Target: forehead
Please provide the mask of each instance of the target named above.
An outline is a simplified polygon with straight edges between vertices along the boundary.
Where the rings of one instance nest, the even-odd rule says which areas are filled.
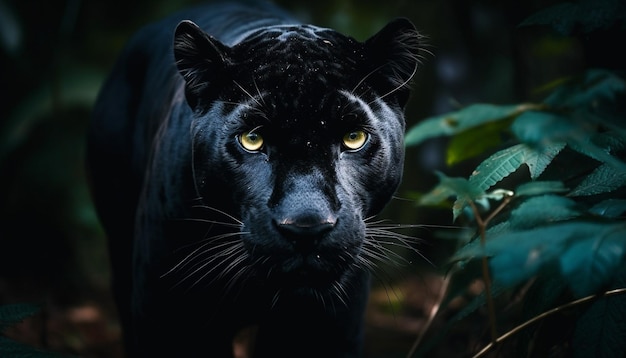
[[[291,94],[304,93],[321,90],[346,89],[359,75],[360,65],[364,57],[362,44],[350,38],[331,30],[307,25],[269,27],[252,34],[244,41],[233,47],[233,56],[235,71],[241,81],[254,80],[254,84],[272,92],[277,90]]]

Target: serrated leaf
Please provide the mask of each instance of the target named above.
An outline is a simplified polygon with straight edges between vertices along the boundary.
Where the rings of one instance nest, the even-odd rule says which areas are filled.
[[[504,287],[512,287],[523,281],[535,276],[543,266],[556,260],[562,245],[557,241],[552,243],[553,238],[557,237],[556,233],[560,229],[550,227],[532,230],[507,232],[499,235],[487,236],[487,241],[484,246],[477,240],[460,249],[453,257],[454,262],[480,258],[484,256],[489,256],[490,267],[494,282]]]
[[[500,151],[483,161],[470,176],[469,181],[483,190],[487,190],[494,185],[518,169],[523,164],[527,164],[532,179],[536,179],[545,169],[559,152],[563,149],[565,145],[561,143],[555,143],[541,147],[530,147],[525,144],[519,144]]]
[[[567,287],[566,283],[562,279],[558,274],[558,268],[555,269],[555,274],[538,277],[536,281],[531,286],[528,291],[524,296],[523,315],[524,319],[530,319],[544,312],[553,307],[554,302],[560,297]]]
[[[582,214],[577,208],[576,202],[568,198],[554,195],[543,195],[541,196],[534,196],[525,201],[512,211],[509,221],[510,227],[517,230],[524,229],[529,229],[548,224],[571,219],[578,217]]]
[[[583,76],[572,79],[569,83],[556,89],[544,102],[552,107],[561,108],[582,108],[592,106],[600,101],[613,100],[619,94],[626,92],[626,82],[620,77],[610,71],[598,69],[592,69],[585,72]]]
[[[574,189],[568,195],[573,197],[580,196],[587,196],[601,194],[610,192],[625,185],[626,185],[626,172],[617,169],[611,165],[607,164],[602,164],[590,174]]]
[[[564,186],[563,182],[557,181],[532,181],[519,185],[514,192],[516,196],[533,196],[546,194],[551,193],[557,193],[569,191]]]
[[[546,148],[557,149],[557,153],[563,148],[566,142],[573,149],[586,156],[612,165],[621,170],[626,171],[626,164],[614,157],[609,153],[611,145],[615,148],[620,145],[619,137],[599,137],[590,135],[595,129],[590,120],[585,120],[593,116],[589,113],[583,112],[567,117],[548,112],[528,111],[516,118],[511,128],[520,141],[534,148],[538,148],[538,152],[546,151]],[[600,147],[596,142],[606,145],[606,147]]]
[[[626,134],[614,132],[595,133],[591,138],[592,143],[601,148],[608,153],[616,153],[626,148]]]
[[[39,312],[41,308],[40,305],[24,303],[17,304],[9,304],[0,306],[0,331],[12,326],[22,321],[27,318],[32,316]]]
[[[567,3],[561,3],[542,10],[532,15],[522,22],[519,26],[546,25],[550,25],[558,32],[564,35],[569,35],[574,25],[576,19],[577,7],[575,4]]]
[[[623,20],[623,7],[620,1],[604,0],[580,0],[576,4],[568,2],[557,4],[542,10],[534,14],[521,23],[520,26],[541,25],[550,25],[555,30],[563,35],[571,35],[578,32],[586,34],[599,30],[606,29],[613,25],[617,22]]]
[[[616,218],[620,216],[626,212],[626,200],[620,199],[608,199],[597,204],[592,207],[589,211],[590,213],[602,216],[609,218]]]
[[[519,144],[500,151],[491,156],[481,163],[472,174],[468,181],[483,190],[487,190],[500,181],[518,169],[523,162],[526,149],[525,145]]]
[[[574,350],[577,357],[624,357],[626,354],[626,309],[626,295],[621,294],[610,297],[600,297],[579,317],[576,323],[576,327],[572,341]],[[616,280],[612,283],[610,287],[615,288],[623,288],[626,284],[624,269],[622,268],[618,274]]]
[[[616,269],[622,264],[626,247],[626,225],[609,225],[595,224],[592,231],[587,229],[585,236],[577,235],[560,255],[561,272],[569,283],[572,290],[577,297],[583,297],[595,293],[602,287],[610,282]]]
[[[626,172],[626,164],[615,157],[609,153],[609,149],[600,147],[591,141],[590,138],[571,138],[568,142],[569,146],[574,150],[580,153],[589,157],[610,165],[619,171]]]
[[[556,156],[559,153],[565,148],[566,144],[557,142],[537,148],[533,148],[527,147],[524,153],[524,161],[529,169],[531,179],[535,180],[541,175]]]
[[[506,232],[500,235],[488,236],[484,247],[475,241],[460,249],[453,257],[453,261],[464,261],[485,256],[491,257],[490,266],[494,281],[505,287],[512,287],[541,273],[543,269],[558,264],[571,289],[577,294],[593,292],[610,279],[612,270],[623,260],[626,243],[626,226],[620,223],[616,224],[576,221],[570,221],[528,230]]]
[[[473,104],[458,111],[449,113],[443,115],[427,118],[407,131],[405,138],[405,145],[410,146],[419,144],[427,139],[440,136],[450,136],[480,125],[509,118],[530,109],[537,108],[537,105],[531,104],[508,105],[500,106],[489,104]]]

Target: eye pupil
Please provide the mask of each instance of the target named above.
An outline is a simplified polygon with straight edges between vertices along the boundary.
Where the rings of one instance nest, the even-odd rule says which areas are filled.
[[[256,142],[260,139],[259,138],[258,134],[254,133],[248,133],[246,136],[247,141],[252,142]]]

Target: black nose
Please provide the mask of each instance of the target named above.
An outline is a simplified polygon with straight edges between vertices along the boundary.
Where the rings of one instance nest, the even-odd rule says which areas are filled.
[[[292,217],[286,217],[279,219],[275,219],[274,222],[278,230],[285,238],[293,243],[300,250],[306,251],[312,249],[322,239],[323,235],[332,230],[337,225],[337,218],[332,216],[327,217],[323,217],[313,214],[304,214]]]

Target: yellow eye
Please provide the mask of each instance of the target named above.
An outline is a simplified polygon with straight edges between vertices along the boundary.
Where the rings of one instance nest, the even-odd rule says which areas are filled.
[[[357,150],[361,148],[366,142],[368,138],[368,134],[362,130],[354,130],[344,135],[343,140],[343,145],[348,149],[353,150]]]
[[[257,151],[261,149],[264,143],[263,137],[257,132],[252,132],[248,131],[243,133],[239,136],[239,140],[243,148],[249,151]]]

